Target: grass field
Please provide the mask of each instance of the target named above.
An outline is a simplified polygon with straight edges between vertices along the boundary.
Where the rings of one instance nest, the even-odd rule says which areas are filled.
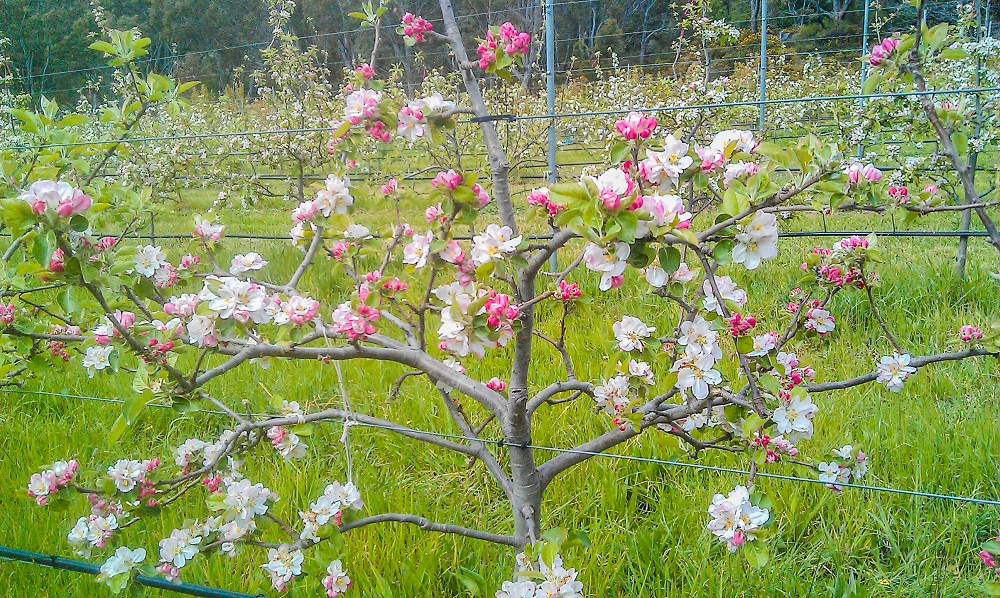
[[[704,528],[712,494],[731,490],[739,476],[597,457],[559,478],[547,489],[543,526],[586,529],[594,547],[570,555],[589,596],[782,597],[821,596],[929,597],[976,596],[981,571],[977,544],[996,532],[999,509],[849,489],[839,496],[821,486],[761,479],[758,486],[776,500],[778,530],[770,564],[761,572],[749,568],[740,555],[730,556]],[[1000,494],[997,365],[993,359],[934,365],[913,376],[899,395],[871,385],[817,396],[816,437],[800,446],[805,454],[820,458],[845,443],[861,444],[870,456],[869,484],[994,499]],[[52,396],[1,391],[0,436],[6,439],[0,463],[0,543],[19,548],[70,556],[64,535],[86,507],[82,497],[73,513],[55,513],[36,506],[23,494],[29,475],[43,464],[70,457],[103,467],[121,456],[144,459],[195,434],[205,439],[221,431],[227,422],[211,414],[149,410],[115,447],[104,438],[118,411],[115,405]],[[955,239],[887,239],[882,239],[885,261],[878,269],[886,284],[875,293],[883,313],[902,344],[914,355],[941,351],[962,323],[987,326],[998,317],[998,285],[986,272],[997,270],[997,256],[983,241],[973,240],[966,281],[954,275]],[[507,502],[481,466],[384,431],[358,427],[351,432],[355,474],[369,513],[398,510],[502,533],[511,529]],[[370,597],[461,596],[465,591],[453,573],[464,567],[479,572],[493,590],[510,574],[512,553],[477,541],[388,524],[351,532],[343,560],[356,586],[349,595]],[[331,481],[346,476],[339,425],[329,424],[307,440],[311,449],[304,460],[288,464],[271,451],[259,451],[243,469],[282,496],[275,510],[289,521]],[[572,345],[580,378],[597,379],[606,364],[610,322],[632,313],[665,330],[675,318],[632,272],[623,288],[605,294],[570,318]],[[820,381],[871,372],[878,356],[891,351],[861,294],[841,293],[833,303],[838,327],[827,339],[794,348],[811,361]],[[210,391],[233,406],[279,394],[314,408],[339,404],[335,371],[322,363],[276,363],[266,370],[250,363],[210,385]],[[387,390],[403,369],[370,362],[344,366],[354,408],[419,429],[455,431],[433,388],[424,380],[408,383],[395,401],[386,403]],[[728,270],[751,295],[750,310],[769,328],[777,320],[806,249],[835,239],[781,241],[779,257],[753,273]],[[107,592],[86,576],[0,562],[0,594],[11,597],[102,596]],[[538,412],[533,441],[541,446],[570,447],[608,429],[610,422],[583,400]],[[185,581],[252,593],[269,590],[261,552],[249,551],[235,559],[197,559],[183,570]],[[115,398],[131,393],[128,375],[87,377],[77,360],[67,368],[53,367],[25,385],[31,390]],[[187,517],[205,516],[199,491],[160,517],[128,529],[115,541],[155,553],[156,542]],[[222,219],[233,231],[285,234],[290,206],[273,203],[245,212],[227,212]],[[254,249],[272,262],[263,272],[274,281],[288,276],[300,254],[285,241],[229,241],[231,253]],[[617,449],[620,453],[665,459],[679,455],[675,441],[649,432]],[[157,220],[158,231],[182,230],[208,201],[198,195],[190,205],[169,206]],[[466,364],[474,377],[502,376],[510,355],[500,350]],[[532,375],[538,387],[559,376],[555,354],[539,347]],[[341,289],[323,280],[324,263],[318,264],[309,288],[328,307]],[[828,228],[890,228],[889,220],[835,217]],[[581,270],[574,276],[586,293],[597,296],[597,279]],[[819,221],[805,218],[782,224],[782,230],[822,228]],[[920,224],[954,231],[957,219],[941,216]],[[731,456],[704,455],[705,464],[743,466]],[[310,580],[301,596],[322,596],[318,583]],[[361,212],[379,214],[385,207],[367,199]],[[185,242],[164,242],[175,258]],[[423,207],[412,201],[405,206],[411,214]],[[768,471],[800,473],[784,465]]]

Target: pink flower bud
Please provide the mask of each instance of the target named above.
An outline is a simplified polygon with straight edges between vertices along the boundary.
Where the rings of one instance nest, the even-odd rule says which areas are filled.
[[[505,382],[496,377],[492,377],[487,383],[486,386],[492,390],[496,392],[503,392],[507,386]]]

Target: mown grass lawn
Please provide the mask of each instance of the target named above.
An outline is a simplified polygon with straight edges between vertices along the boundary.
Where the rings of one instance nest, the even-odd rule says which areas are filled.
[[[835,494],[821,486],[762,479],[757,484],[775,500],[777,529],[770,563],[762,572],[749,568],[740,555],[730,556],[704,528],[712,495],[741,483],[738,475],[596,457],[555,481],[545,496],[544,526],[585,529],[594,547],[569,555],[590,596],[850,596],[845,588],[856,586],[861,597],[974,596],[982,573],[976,554],[979,543],[997,531],[997,508],[856,490]],[[816,436],[800,445],[804,453],[820,459],[842,444],[862,445],[870,457],[869,484],[996,499],[1000,494],[997,365],[993,358],[933,365],[911,378],[899,395],[873,385],[817,395]],[[59,513],[35,506],[23,493],[30,473],[46,463],[69,457],[105,467],[119,457],[173,459],[162,451],[192,436],[211,438],[227,425],[218,415],[152,409],[114,446],[105,437],[119,410],[116,405],[48,395],[1,391],[0,435],[5,439],[0,465],[0,536],[4,545],[69,556],[65,536],[74,520],[88,509],[82,496],[73,512]],[[997,268],[997,255],[981,241],[973,240],[966,280],[954,275],[955,239],[884,239],[877,302],[901,343],[914,355],[943,351],[960,324],[988,325],[998,317],[998,283],[986,274]],[[398,510],[502,533],[511,530],[507,502],[481,466],[382,430],[357,427],[350,432],[355,474],[369,513]],[[343,558],[359,597],[461,596],[465,591],[454,574],[463,567],[480,573],[493,590],[510,574],[513,554],[482,542],[424,532],[388,523],[350,533]],[[622,289],[600,295],[596,278],[581,269],[571,278],[596,299],[570,318],[571,345],[580,378],[598,380],[610,354],[610,323],[628,313],[668,331],[677,317],[632,271]],[[340,424],[326,424],[307,440],[310,448],[306,459],[288,464],[271,451],[257,452],[243,470],[281,495],[276,511],[289,521],[332,480],[346,477]],[[861,295],[844,292],[833,301],[838,328],[825,339],[797,345],[794,350],[811,363],[821,381],[871,372],[879,355],[892,351]],[[267,370],[253,363],[211,383],[209,391],[235,406],[261,404],[275,393],[313,408],[341,404],[332,365],[273,362]],[[423,378],[408,382],[392,403],[385,396],[403,368],[380,363],[355,363],[344,366],[354,409],[421,429],[455,432],[438,394]],[[815,244],[830,245],[835,239],[783,239],[779,257],[753,273],[727,268],[752,297],[748,307],[767,329],[776,325],[804,253]],[[8,597],[101,596],[107,591],[85,576],[14,563],[0,563],[0,586]],[[539,445],[568,448],[609,428],[610,422],[584,399],[538,412],[533,441]],[[253,593],[269,590],[261,551],[248,550],[235,559],[197,559],[183,570],[186,581]],[[54,365],[27,382],[26,390],[120,399],[131,392],[129,375],[88,377],[76,359],[66,368]],[[206,515],[198,491],[155,519],[126,529],[115,541],[155,553],[156,542],[185,519]],[[222,218],[232,231],[285,235],[291,205],[273,201],[248,210],[225,211]],[[257,251],[271,262],[263,272],[274,281],[288,277],[301,254],[287,242],[230,240],[227,252]],[[211,192],[162,209],[156,222],[160,233],[185,230],[193,214],[206,211]],[[617,449],[619,453],[664,459],[680,456],[676,441],[650,431]],[[345,289],[329,280],[330,264],[320,261],[306,287],[328,307]],[[501,349],[465,364],[473,376],[504,376],[510,355]],[[561,375],[557,355],[540,344],[532,370],[538,388]],[[389,225],[389,208],[375,196],[360,199],[360,222]],[[888,229],[889,220],[839,216],[827,220],[829,229]],[[782,230],[815,230],[823,226],[816,218],[782,222]],[[423,202],[413,197],[402,205],[411,222],[422,222]],[[742,467],[731,455],[702,455],[703,464]],[[954,231],[957,217],[922,221],[921,225]],[[163,241],[174,259],[184,251],[185,241]],[[322,595],[313,579],[301,595]],[[768,471],[802,474],[784,465]],[[538,463],[551,455],[538,451]],[[528,228],[543,233],[540,222]]]

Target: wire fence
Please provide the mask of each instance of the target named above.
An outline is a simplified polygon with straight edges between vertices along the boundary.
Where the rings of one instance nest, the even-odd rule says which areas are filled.
[[[100,575],[100,566],[95,564],[54,555],[35,552],[0,545],[0,560],[4,560],[36,565],[44,567],[92,575]],[[267,598],[264,594],[249,594],[212,587],[181,582],[171,582],[163,578],[146,576],[141,574],[134,577],[134,582],[141,586],[205,598]]]
[[[348,418],[351,425],[387,431],[417,433],[444,439],[466,442],[475,441],[499,448],[506,447],[526,448],[551,453],[581,455],[591,457],[647,463],[705,471],[750,476],[751,472],[747,470],[689,462],[615,453],[589,451],[576,448],[560,447],[530,443],[511,443],[502,439],[472,438],[463,435],[359,421]],[[1000,500],[873,485],[837,482],[836,486],[885,493],[989,506],[1000,506]],[[63,398],[109,404],[123,404],[124,400],[120,399],[44,391],[17,389],[0,389],[4,392]],[[758,471],[752,474],[763,478],[827,486],[826,482],[813,478]],[[201,413],[229,417],[224,411],[205,409]],[[272,414],[254,413],[252,417],[260,419],[276,417]],[[173,409],[168,405],[151,402],[148,406],[164,409]],[[335,418],[342,423],[343,418]]]
[[[557,112],[550,110],[543,114],[492,114],[459,120],[464,124],[548,121],[551,128],[568,119],[611,117],[634,111],[657,114],[685,111],[707,111],[736,108],[759,109],[762,125],[767,107],[802,103],[863,102],[874,99],[910,98],[914,96],[981,95],[1000,92],[999,86],[983,86],[911,92],[827,95],[781,98],[767,98],[767,64],[771,59],[865,53],[866,46],[806,51],[786,49],[771,55],[764,50],[767,37],[761,36],[762,55],[731,55],[714,58],[720,62],[758,61],[761,74],[759,99],[718,102],[640,106],[607,110]],[[256,137],[329,132],[329,126],[167,135],[152,135],[121,138],[11,146],[5,149],[20,151],[37,151],[50,148],[107,147],[169,141],[190,141],[225,138]],[[652,464],[701,472],[748,476],[751,472],[743,469],[617,453],[595,452],[572,448],[530,443],[517,446],[554,454],[572,454],[593,458]],[[780,232],[778,236],[786,238],[841,237],[872,234],[892,238],[988,238],[988,232],[980,230],[896,230],[894,221],[892,230],[827,230],[824,218],[824,230]],[[868,484],[838,483],[839,487],[882,494],[992,507],[1000,506],[998,499]],[[99,566],[57,556],[0,546],[0,558],[94,575],[99,573]],[[135,580],[140,585],[209,598],[256,598],[252,595],[193,584],[178,584],[140,575]],[[638,71],[690,65],[697,61],[679,61],[674,51],[646,53],[642,64],[629,64],[626,68]],[[273,41],[267,40],[139,60],[140,64],[170,61],[227,51],[265,47]],[[121,399],[44,391],[6,388],[3,392],[121,405]],[[126,238],[151,241],[191,239],[190,235],[156,231],[155,219],[151,217],[149,233],[130,233]],[[827,485],[818,479],[756,470],[755,477],[808,485]],[[599,65],[554,70],[550,63],[539,75],[584,75],[610,70]],[[289,236],[226,232],[226,238],[256,241],[288,241]],[[299,36],[299,40],[315,40],[358,33],[361,27]],[[468,436],[408,428],[407,431],[460,442],[470,442]],[[110,67],[102,66],[47,73],[50,77],[107,71]],[[557,43],[595,42],[611,35],[559,37]],[[404,428],[352,421],[352,425],[390,432],[401,432]],[[578,160],[557,164],[561,167],[593,166],[604,163],[598,160]],[[868,31],[831,37],[822,41],[855,40],[868,35]],[[592,3],[593,0],[550,1],[552,7]],[[498,449],[511,445],[504,440],[483,438],[483,442]],[[289,180],[296,177],[275,174],[263,176],[264,180]],[[549,179],[551,173],[523,175],[522,179]],[[459,16],[465,19],[492,15],[495,10]],[[529,235],[530,240],[549,240],[552,235]],[[201,410],[203,414],[227,416],[223,411]],[[549,164],[556,164],[554,149],[550,146]],[[171,409],[169,405],[152,403],[151,408]],[[712,45],[708,50],[725,51],[731,48]],[[649,31],[632,31],[628,35],[646,35]],[[197,75],[203,77],[225,75],[217,72]],[[428,52],[427,56],[441,56],[448,52]],[[848,12],[854,13],[867,12],[869,6]],[[815,122],[832,121],[827,117],[816,117]],[[310,175],[303,180],[318,180],[324,178]],[[770,139],[783,139],[782,134],[771,134]],[[864,77],[863,69],[859,74],[859,87]],[[604,147],[593,146],[593,151],[604,151]],[[766,30],[766,13],[761,23]],[[660,60],[664,57],[675,56],[674,60]],[[10,237],[9,233],[0,233],[0,237]],[[268,414],[253,414],[260,419]]]

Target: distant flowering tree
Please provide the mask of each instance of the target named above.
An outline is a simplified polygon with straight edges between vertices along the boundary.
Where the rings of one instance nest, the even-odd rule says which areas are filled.
[[[912,357],[878,313],[877,238],[852,237],[807,253],[782,321],[766,324],[753,315],[755,301],[731,276],[778,255],[778,214],[847,208],[884,189],[879,170],[844,158],[840,147],[811,136],[782,148],[742,130],[662,132],[656,120],[634,112],[615,124],[610,167],[596,175],[532,191],[526,203],[555,230],[551,238],[534,243],[521,231],[511,195],[508,161],[479,89],[481,64],[469,60],[450,2],[441,0],[443,34],[418,17],[406,16],[400,34],[418,43],[420,33],[447,41],[460,66],[469,105],[463,108],[436,95],[404,101],[385,93],[372,68],[360,68],[329,148],[343,166],[290,212],[290,238],[303,256],[286,282],[267,278],[267,259],[254,252],[217,262],[226,231],[212,220],[196,219],[192,252],[172,262],[160,246],[128,243],[151,192],[101,184],[87,154],[52,146],[4,156],[5,172],[13,173],[2,204],[3,224],[16,235],[3,258],[18,274],[4,279],[2,322],[5,375],[23,371],[48,352],[58,364],[72,359],[68,347],[84,355],[80,363],[92,377],[131,371],[133,391],[108,436],[114,442],[153,400],[183,409],[207,403],[229,415],[232,426],[216,438],[190,438],[163,456],[84,467],[74,461],[53,463],[28,477],[28,493],[40,506],[55,507],[82,493],[91,505],[67,534],[68,542],[83,556],[103,555],[100,580],[120,592],[138,571],[175,580],[198,555],[260,551],[263,570],[279,593],[308,576],[332,598],[352,586],[342,560],[340,536],[363,526],[391,522],[508,545],[516,552],[513,577],[496,592],[498,598],[583,595],[583,584],[564,560],[571,547],[588,545],[584,534],[544,525],[543,492],[561,473],[640,434],[670,434],[691,454],[720,450],[748,463],[747,483],[708,499],[706,527],[729,552],[741,551],[754,567],[767,565],[775,506],[755,484],[756,473],[779,461],[801,466],[837,492],[863,478],[870,463],[862,447],[846,446],[807,457],[819,394],[877,381],[897,392],[918,369],[932,363],[999,354],[1000,326],[986,333],[972,323],[957,330],[958,351]],[[282,520],[272,507],[278,496],[239,466],[244,453],[271,449],[288,461],[305,456],[310,425],[327,420],[355,420],[464,455],[482,464],[510,504],[509,532],[484,531],[406,513],[366,514],[361,491],[350,479],[331,480],[320,495],[298,507],[299,521]],[[462,439],[447,438],[342,407],[307,412],[296,401],[274,400],[267,414],[246,414],[204,389],[207,382],[267,358],[285,360],[347,361],[391,362],[409,367],[389,394],[417,375],[429,378]],[[346,166],[362,142],[438,144],[458,112],[477,116],[491,176],[487,186],[462,169],[441,169],[424,195],[425,222],[406,222],[399,209],[387,235],[366,228]],[[609,369],[599,380],[578,379],[567,332],[578,304],[588,299],[571,277],[597,276],[601,293],[612,293],[634,272],[663,305],[656,313],[609,314]],[[893,351],[856,378],[820,381],[828,373],[802,356],[803,342],[837,333],[831,299],[840,292],[862,293]],[[544,422],[547,405],[590,399],[609,418],[606,432],[540,462],[532,447],[532,430]],[[203,493],[206,511],[149,548],[114,547],[117,532],[195,492]],[[525,35],[506,25],[484,37],[479,54],[499,77],[524,52]],[[118,32],[111,43],[94,44],[117,64],[133,65],[149,40]],[[351,289],[328,304],[299,291],[305,277],[337,277]],[[137,80],[138,106],[175,99],[182,87],[167,79]],[[484,380],[469,376],[462,362],[507,347],[507,368]],[[43,111],[16,115],[50,142],[71,125]],[[529,370],[540,342],[551,346],[562,359],[562,373],[550,380]],[[888,69],[895,55],[910,49],[910,73],[919,73],[920,34],[904,38],[879,60]],[[380,188],[388,202],[399,202],[399,182],[393,178]],[[100,238],[92,232],[117,224],[123,235]],[[124,136],[139,116],[122,115],[118,124]],[[257,525],[266,518],[280,524],[273,535]],[[333,271],[313,267],[322,256],[333,261]],[[382,15],[368,6],[363,16],[376,23]],[[545,271],[552,257],[562,258],[556,271]],[[982,560],[989,565],[995,553],[987,546]],[[494,203],[498,222],[484,213]],[[458,237],[470,226],[471,242]],[[42,306],[34,297],[55,297]],[[559,332],[542,333],[542,322]]]

